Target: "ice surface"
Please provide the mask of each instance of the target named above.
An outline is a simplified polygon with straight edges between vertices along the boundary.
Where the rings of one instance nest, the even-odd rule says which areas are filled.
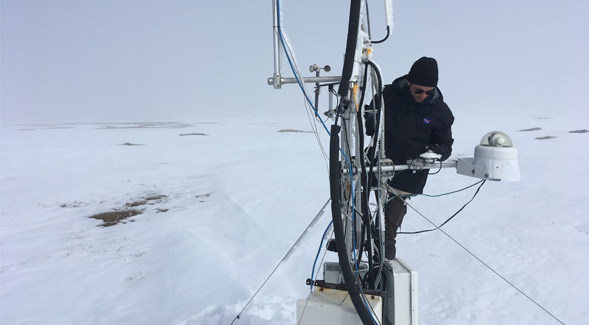
[[[1,132],[1,324],[230,324],[321,208],[329,196],[327,170],[313,133],[277,131],[286,129],[308,131],[310,127],[304,118],[276,121],[226,120],[174,123],[3,125]],[[589,204],[586,199],[589,176],[584,163],[589,157],[586,133],[568,133],[586,127],[587,116],[567,119],[566,114],[554,114],[543,119],[521,112],[518,117],[490,120],[466,116],[456,116],[454,157],[469,157],[485,132],[498,129],[509,134],[518,150],[522,179],[514,183],[486,182],[476,199],[443,229],[462,245],[566,324],[582,324],[589,316],[586,304],[589,299]],[[555,320],[439,231],[417,235],[399,235],[398,255],[419,273],[419,316],[422,324],[558,324]],[[328,210],[276,272],[235,324],[295,324],[295,300],[306,297],[310,289],[306,286],[321,237],[330,220]],[[438,225],[460,208],[475,193],[474,189],[441,198],[416,197],[411,204]],[[430,195],[448,192],[476,182],[448,169],[430,177],[426,191]],[[99,227],[102,222],[88,217],[101,213],[134,208],[144,212],[109,227]],[[410,210],[403,225],[404,232],[432,227],[416,213]],[[548,135],[556,137],[541,142],[535,138]],[[336,256],[330,252],[325,259],[335,262]],[[519,132],[536,126],[539,130]]]

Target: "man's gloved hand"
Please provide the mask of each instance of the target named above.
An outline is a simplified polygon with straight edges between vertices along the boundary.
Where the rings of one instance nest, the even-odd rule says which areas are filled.
[[[428,144],[430,145],[426,146],[426,150],[430,150],[435,153],[440,154],[442,153],[437,151],[441,150],[440,149],[439,145],[437,144]]]
[[[430,150],[433,152],[442,156],[440,160],[441,161],[442,161],[446,160],[449,156],[450,154],[448,150],[445,146],[441,146],[437,144],[428,144],[430,145],[426,146],[426,150]]]

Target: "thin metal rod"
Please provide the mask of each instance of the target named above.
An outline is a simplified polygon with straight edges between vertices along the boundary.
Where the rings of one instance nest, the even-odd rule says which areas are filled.
[[[305,77],[300,79],[304,83],[311,83],[332,82],[338,82],[342,79],[341,78],[340,76],[326,76],[322,77]],[[298,83],[297,79],[295,78],[279,78],[279,83],[280,85],[285,84]],[[268,78],[268,85],[274,85],[274,78]]]

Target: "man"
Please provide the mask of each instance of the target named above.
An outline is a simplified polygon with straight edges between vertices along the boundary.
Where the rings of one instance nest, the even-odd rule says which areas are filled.
[[[384,127],[385,155],[396,165],[405,165],[409,159],[414,159],[429,149],[441,156],[440,160],[444,161],[450,156],[453,142],[451,127],[454,121],[452,113],[443,99],[441,91],[437,88],[438,78],[438,67],[435,58],[422,57],[413,64],[408,74],[398,78],[391,84],[384,87],[383,93],[385,113]],[[428,170],[414,171],[409,170],[395,173],[388,183],[393,193],[389,193],[389,199],[385,206],[385,259],[392,260],[396,257],[396,235],[407,209],[403,198],[408,198],[413,195],[422,193],[428,176]],[[366,134],[373,135],[372,115],[368,115],[366,119]]]

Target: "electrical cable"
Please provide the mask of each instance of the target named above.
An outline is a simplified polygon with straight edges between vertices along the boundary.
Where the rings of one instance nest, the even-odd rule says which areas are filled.
[[[304,85],[299,82],[299,86],[305,96],[304,103],[306,109],[306,113],[313,132],[322,152],[322,154],[327,163],[328,158],[320,138],[316,127],[312,121],[310,116],[309,111],[313,111],[315,116],[313,120],[317,121],[318,120],[324,124],[322,120],[319,117],[317,110],[313,106],[310,101],[307,95]],[[292,62],[290,58],[293,56],[292,51],[287,43],[283,41],[281,27],[279,22],[278,30],[281,42],[292,71],[298,81],[302,78],[296,62]],[[311,104],[311,106],[308,105]]]
[[[342,151],[342,155],[346,160],[350,169],[350,200],[352,203],[352,211],[353,215],[352,220],[352,251],[354,260],[354,264],[356,276],[356,283],[360,292],[360,297],[361,297],[365,307],[368,311],[373,323],[380,325],[380,322],[374,319],[373,314],[374,313],[370,313],[371,305],[370,308],[366,299],[360,283],[358,267],[358,262],[356,254],[356,244],[355,240],[356,226],[356,211],[354,206],[355,198],[354,200],[353,179],[353,173],[352,166],[350,161]],[[345,120],[342,124],[345,125]],[[340,151],[342,150],[340,147]],[[348,146],[349,149],[349,143]]]
[[[433,175],[437,174],[441,171],[442,167],[442,163],[440,160],[439,164],[440,162],[440,166],[438,170],[439,171],[437,171],[434,173],[428,173],[428,175]]]
[[[388,198],[385,204],[387,203],[396,196],[399,196],[403,198],[410,197],[420,196],[433,197],[440,197],[457,193],[463,191],[479,184],[486,180],[481,180],[461,189],[441,194],[432,195],[428,194],[420,194],[400,195],[396,195],[393,189],[387,183],[388,190],[389,188],[389,193],[393,194],[394,196]]]
[[[524,296],[561,324],[564,325],[564,323],[545,308],[530,297],[500,274],[486,263],[451,236],[442,229],[440,227],[436,227],[436,228],[453,241],[465,251],[475,258],[477,260],[488,269]],[[437,225],[434,223],[418,211],[412,206],[406,202],[408,206],[409,206],[415,211],[419,214],[431,224],[435,226]]]
[[[305,97],[310,106],[312,107],[314,111],[316,116],[320,117],[318,113],[307,94],[297,73],[294,68],[293,64],[290,57],[287,52],[286,59],[287,57],[287,59],[299,86]],[[286,52],[287,47],[284,40],[282,33],[282,29],[280,25],[280,14],[278,17],[278,24],[277,28],[279,35],[280,40]],[[328,134],[330,134],[329,130],[328,130],[326,125],[323,122],[322,124]],[[279,2],[281,1],[277,1],[277,9],[279,12]]]
[[[316,123],[317,121],[317,117],[313,118],[310,115],[310,109],[306,101],[304,101],[304,104],[306,109],[305,111],[307,115],[310,124],[317,142],[319,145],[322,155],[328,169],[328,157],[324,147],[322,143],[318,132]]]
[[[346,155],[342,151],[342,155],[346,160],[350,169],[350,200],[352,203],[352,251],[354,260],[354,264],[356,273],[356,283],[360,284],[359,274],[358,269],[358,260],[356,254],[356,242],[355,238],[356,230],[356,214],[354,194],[353,179],[353,175],[352,166],[350,161]],[[345,119],[342,123],[344,130],[344,134],[346,134],[346,139],[348,134],[347,129],[347,124]],[[346,142],[348,150],[350,148],[349,139],[347,139]],[[363,294],[361,286],[358,286],[360,290],[363,296]],[[366,301],[364,301],[367,308]],[[340,147],[340,151],[342,150]]]
[[[290,55],[287,53],[286,57],[292,70],[298,85],[303,93],[308,104],[313,110],[315,114],[318,118],[328,135],[331,136],[331,134],[324,122],[321,119],[318,112],[315,108],[307,94],[301,81],[300,74],[295,70],[295,66],[291,60]],[[278,16],[278,24],[277,28],[279,35],[280,40],[286,53],[288,47],[285,42],[282,33],[282,28],[280,24],[280,16]],[[277,9],[280,13],[279,1],[277,1]],[[340,147],[340,152],[345,156],[343,152]],[[347,156],[346,159],[347,161]],[[349,164],[349,159],[348,162]]]
[[[485,180],[481,180],[473,184],[459,190],[454,191],[446,193],[436,195],[420,194],[415,194],[415,196],[419,196],[434,197],[439,197],[448,195],[460,192],[472,187],[481,183],[482,182],[486,181]]]
[[[312,290],[311,290],[308,295],[306,299],[305,305],[301,313],[300,319],[298,323],[298,325],[300,325],[300,323],[303,319],[308,302],[309,302],[309,298],[312,292]],[[327,251],[326,249],[323,254],[322,258],[320,262],[320,265],[323,264]],[[333,227],[330,235],[329,238],[330,240],[333,236]],[[325,232],[323,237],[324,239],[325,237]],[[311,278],[311,283],[313,283],[313,281]],[[332,223],[331,221],[330,224]],[[321,245],[320,248],[322,245],[321,243]],[[316,262],[317,258],[315,261]]]
[[[436,228],[418,231],[412,232],[399,232],[396,234],[416,234],[434,231],[439,229],[451,220],[459,213],[469,204],[472,202],[479,192],[481,188],[484,184],[486,180],[483,180],[473,196],[467,203],[463,205],[460,209],[444,222],[439,226],[436,227]],[[400,198],[402,199],[409,205],[406,200],[404,200],[401,196]],[[416,210],[414,209],[418,213],[423,216],[423,215]]]
[[[250,299],[243,308],[233,320],[231,323],[232,325],[236,320],[240,319],[242,313],[249,305],[264,286],[276,271],[279,267],[286,259],[291,253],[297,245],[304,237],[309,229],[316,223],[323,214],[324,209],[331,200],[331,198],[326,201],[326,202],[311,222],[295,242],[277,265]]]
[[[286,55],[288,62],[300,88],[304,95],[306,101],[313,111],[316,117],[321,123],[327,133],[330,134],[330,133],[325,124],[321,119],[318,112],[313,105],[310,100],[304,87],[304,85],[301,81],[302,77],[300,76],[300,72],[296,66],[296,63],[293,63],[291,59],[292,53],[291,49],[285,41],[282,32],[282,28],[280,20],[280,15],[278,15],[278,22],[277,27],[278,35]],[[316,138],[319,144],[323,156],[326,161],[326,165],[328,165],[327,161],[328,159],[326,152],[322,144],[316,128],[313,128],[313,124],[310,122]],[[280,14],[280,1],[278,0],[276,2],[277,10]],[[307,110],[307,115],[310,121],[310,117]],[[307,108],[309,106],[305,105]]]
[[[336,241],[338,256],[342,274],[352,302],[363,324],[376,323],[373,316],[370,312],[365,300],[361,297],[362,291],[358,292],[359,287],[355,284],[359,282],[358,277],[357,259],[355,252],[355,224],[352,225],[354,231],[352,231],[352,250],[354,261],[354,268],[356,272],[356,280],[350,269],[350,263],[345,242],[341,240],[345,237],[343,232],[342,215],[340,199],[341,189],[339,165],[339,159],[336,157],[339,150],[348,163],[351,179],[350,186],[352,195],[354,193],[353,189],[352,168],[350,161],[339,146],[339,139],[338,134],[341,128],[335,124],[332,127],[332,133],[330,141],[330,191],[332,199],[332,218],[334,222],[334,230]],[[354,223],[355,215],[354,199],[351,199],[353,216],[352,220]]]
[[[376,78],[376,85],[372,84],[377,90],[377,94],[373,96],[372,105],[373,110],[372,114],[373,135],[372,133],[370,148],[368,151],[369,156],[370,168],[367,178],[368,180],[365,190],[365,195],[367,202],[369,198],[369,193],[374,176],[374,166],[377,155],[380,155],[378,148],[381,133],[381,119],[383,107],[383,93],[382,95],[383,85],[382,78],[378,67],[373,61],[368,60],[364,63],[372,68],[372,72]],[[374,285],[380,282],[380,278],[384,261],[384,259],[380,258],[381,263]],[[378,165],[377,170],[380,178],[381,169],[380,164],[380,159],[378,159]],[[379,186],[375,192],[377,199],[380,197],[380,187]],[[383,216],[380,216],[380,208],[377,212],[377,218],[380,226],[380,220]],[[383,253],[382,247],[379,248],[379,254]],[[378,239],[382,246],[381,237],[379,234]]]
[[[390,28],[391,27],[387,26],[387,31],[386,35],[382,40],[376,41],[372,41],[372,44],[378,44],[383,42],[388,39],[388,38],[390,34]]]
[[[332,225],[333,223],[333,219],[329,224],[325,230],[320,243],[318,251],[316,257],[314,261],[312,270],[310,287],[311,293],[313,289],[313,283],[315,268],[317,260],[322,249],[324,238],[325,240],[325,236]]]
[[[376,285],[374,278],[374,268],[373,261],[372,241],[371,222],[372,218],[368,206],[370,190],[372,186],[375,154],[363,150],[360,161],[361,173],[361,180],[364,190],[362,191],[363,199],[363,203],[362,210],[364,215],[362,219],[364,223],[362,229],[361,243],[365,243],[365,235],[368,243],[367,247],[368,261],[369,266],[368,279],[369,287],[375,289]],[[369,78],[368,69],[370,66],[373,70],[377,68],[369,64],[365,64],[363,78],[364,82],[361,88],[361,94],[360,105],[363,106]],[[361,111],[357,111],[357,118],[360,148],[364,148],[364,140],[363,119]],[[373,87],[379,89],[379,96],[380,94],[382,81],[379,74],[373,71],[372,73],[377,75],[377,85],[372,82]],[[379,131],[375,131],[371,139],[371,147],[373,147],[375,142],[375,136]],[[366,158],[371,163],[370,173],[367,172],[366,165]],[[363,247],[361,244],[359,258],[362,259]],[[379,130],[380,124],[378,122],[376,129]],[[375,106],[380,108],[382,106],[377,103]]]

